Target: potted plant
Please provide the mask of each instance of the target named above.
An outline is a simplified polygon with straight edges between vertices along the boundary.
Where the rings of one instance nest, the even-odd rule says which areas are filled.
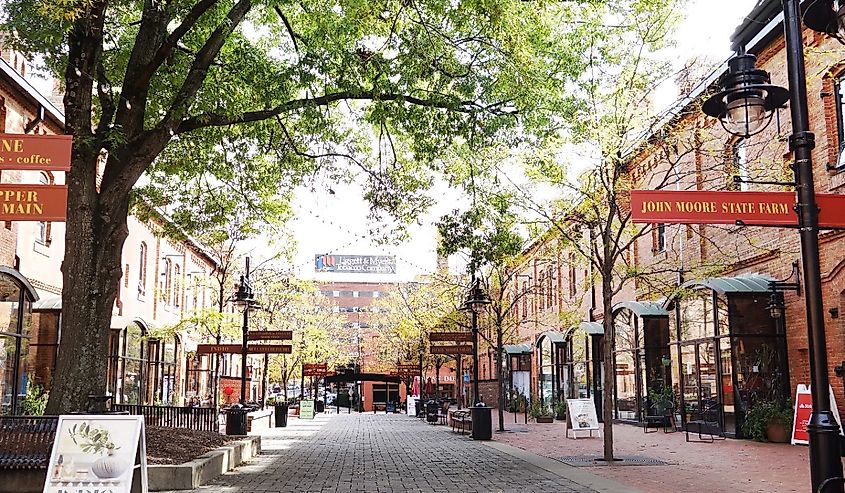
[[[792,405],[786,400],[757,399],[747,410],[742,427],[743,434],[748,438],[758,441],[767,441],[777,443],[789,443],[793,414]]]
[[[560,420],[565,420],[566,416],[567,404],[565,399],[556,399],[553,404],[554,413],[555,415],[555,419]]]
[[[554,417],[551,409],[547,406],[538,401],[533,401],[530,407],[529,414],[533,420],[534,419],[536,423],[554,423]]]

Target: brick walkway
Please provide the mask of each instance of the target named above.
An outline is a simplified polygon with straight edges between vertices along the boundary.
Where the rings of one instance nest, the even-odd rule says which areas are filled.
[[[649,493],[692,493],[729,491],[738,493],[803,492],[810,490],[807,447],[729,439],[712,443],[686,443],[683,432],[665,434],[661,432],[644,434],[642,428],[629,425],[614,425],[615,454],[644,456],[673,463],[665,466],[636,466],[610,467],[606,466],[582,468],[596,475],[609,478]],[[566,439],[564,423],[557,421],[553,424],[523,424],[523,416],[519,414],[519,424],[514,424],[513,415],[507,414],[505,420],[506,426],[511,432],[494,434],[494,440],[551,458],[588,455],[600,456],[602,452],[602,438]],[[494,427],[498,421],[494,411]]]
[[[590,492],[595,491],[538,466],[494,448],[450,432],[446,426],[432,426],[404,415],[341,414],[337,415],[320,415],[313,421],[301,421],[291,416],[288,428],[275,429],[262,433],[262,455],[255,461],[219,478],[212,484],[196,491],[208,493],[251,492],[442,492]],[[580,478],[580,484],[592,484]],[[605,491],[617,491],[612,488],[601,488]]]

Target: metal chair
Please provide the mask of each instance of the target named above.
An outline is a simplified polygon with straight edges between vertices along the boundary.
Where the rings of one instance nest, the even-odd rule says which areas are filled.
[[[692,440],[693,442],[698,441],[700,442],[711,443],[715,440],[723,440],[726,438],[723,431],[719,417],[719,408],[718,403],[712,403],[705,406],[702,412],[693,414],[698,417],[687,422],[685,429],[685,440],[690,443],[690,432],[698,433],[698,440]],[[709,438],[704,438],[705,434]]]

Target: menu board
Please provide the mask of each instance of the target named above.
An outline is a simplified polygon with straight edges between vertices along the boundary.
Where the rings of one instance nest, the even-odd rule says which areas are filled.
[[[300,408],[299,419],[314,419],[315,407],[315,400],[302,400],[300,403]]]
[[[147,493],[147,471],[143,416],[117,415],[61,415],[59,419],[44,486],[44,493],[61,493],[73,491],[91,491],[119,493],[131,493],[134,472],[137,467],[141,475],[140,480],[142,493]],[[136,455],[140,457],[140,467],[135,464]]]
[[[592,430],[599,430],[599,424],[595,404],[592,399],[587,398],[585,399],[567,399],[567,429],[572,429],[573,433],[573,437],[575,437],[575,432],[582,431],[589,431],[592,436]]]

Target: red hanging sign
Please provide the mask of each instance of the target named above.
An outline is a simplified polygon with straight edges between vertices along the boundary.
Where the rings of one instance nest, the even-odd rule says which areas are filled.
[[[712,191],[636,190],[631,190],[630,203],[633,223],[695,224],[734,224],[740,222],[746,225],[785,226],[797,226],[798,218],[794,210],[797,198],[794,192],[734,192]],[[821,228],[845,228],[845,195],[833,194],[815,194],[819,210],[819,223]]]
[[[0,221],[65,221],[67,206],[67,185],[62,185],[1,184],[0,189]]]
[[[71,163],[72,135],[0,134],[0,170],[28,170],[51,171],[69,171]]]

